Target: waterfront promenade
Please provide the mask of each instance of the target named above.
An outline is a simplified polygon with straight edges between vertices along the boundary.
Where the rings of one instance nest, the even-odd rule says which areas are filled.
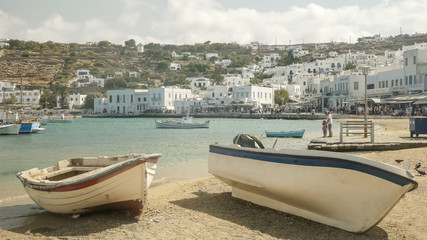
[[[334,133],[333,137],[329,138],[318,138],[312,139],[307,149],[343,152],[370,151],[381,151],[405,149],[424,147],[427,147],[427,134],[420,134],[419,137],[410,138],[409,123],[409,118],[405,117],[401,117],[399,118],[370,118],[374,125],[374,142],[371,142],[370,135],[366,138],[362,135],[357,135],[343,136],[343,142],[340,142],[340,131]],[[333,122],[337,125],[350,119],[343,118],[339,118]],[[363,119],[358,119],[359,121],[363,121]]]

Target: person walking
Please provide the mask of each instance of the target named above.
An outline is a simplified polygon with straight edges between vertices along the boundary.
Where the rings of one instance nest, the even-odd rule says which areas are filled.
[[[329,135],[328,137],[332,137],[333,136],[332,129],[332,122],[333,124],[332,116],[330,112],[331,111],[327,111],[326,109],[325,114],[327,117],[326,122],[327,120]]]

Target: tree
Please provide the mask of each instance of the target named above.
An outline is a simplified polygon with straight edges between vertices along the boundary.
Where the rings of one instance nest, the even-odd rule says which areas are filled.
[[[222,74],[222,69],[221,65],[215,65],[215,69],[213,74],[212,77],[213,80],[216,85],[220,85],[224,81],[224,77],[220,74]]]
[[[250,79],[250,83],[252,84],[256,84],[254,85],[262,83],[262,80],[255,76],[255,77]]]
[[[131,40],[125,41],[125,46],[128,47],[135,47],[136,45],[136,43],[134,39],[129,39]]]
[[[127,87],[127,85],[126,81],[122,78],[112,78],[114,79],[110,79],[104,84],[104,88],[108,90],[111,90],[125,88]]]
[[[25,51],[20,55],[23,57],[29,57],[30,55],[31,54],[27,51]]]
[[[353,63],[349,62],[345,65],[344,70],[349,70],[357,68],[356,67]]]
[[[87,94],[85,101],[82,107],[84,109],[90,109],[94,110],[94,99],[97,98],[102,98],[104,97],[102,93],[97,92],[95,93],[91,93]]]
[[[40,98],[39,102],[42,108],[51,109],[55,107],[56,105],[56,97],[54,93],[53,95],[53,92],[49,90],[45,89],[41,95],[40,94]]]
[[[158,63],[156,69],[158,71],[164,71],[168,69],[170,64],[170,63],[166,61],[162,61]]]
[[[283,89],[278,89],[280,90],[275,90],[274,94],[274,98],[275,104],[279,104],[277,105],[282,106],[286,104],[289,100],[289,96],[287,91]]]
[[[64,85],[58,82],[54,82],[56,83],[52,84],[52,90],[54,95],[59,97],[58,103],[61,108],[64,109],[68,109],[69,107],[68,103],[67,98],[69,95],[66,85]]]
[[[291,49],[289,52],[288,50],[288,54],[286,58],[282,58],[284,59],[284,65],[290,65],[295,63],[299,63],[301,60],[300,58],[296,57],[295,58]]]
[[[100,41],[98,44],[99,47],[104,48],[110,48],[111,47],[111,43],[108,41]]]

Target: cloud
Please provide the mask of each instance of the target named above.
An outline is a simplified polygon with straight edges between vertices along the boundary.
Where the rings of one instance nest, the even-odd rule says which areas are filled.
[[[12,16],[0,10],[0,21],[3,25],[0,29],[0,35],[10,38],[15,37],[26,40],[67,42],[106,41],[123,44],[127,39],[134,39],[138,42],[147,43],[193,44],[207,41],[216,42],[236,42],[244,44],[254,41],[270,44],[289,44],[337,41],[355,41],[358,37],[367,36],[379,33],[383,36],[398,35],[401,27],[404,33],[425,32],[425,27],[423,23],[427,22],[427,15],[423,12],[427,7],[427,0],[414,0],[392,1],[385,0],[368,8],[363,8],[356,5],[349,5],[337,8],[329,8],[312,3],[302,7],[293,7],[271,11],[258,11],[249,7],[233,8],[227,8],[220,4],[219,0],[169,0],[165,3],[161,1],[112,0],[115,16],[104,16],[102,11],[95,9],[89,11],[94,14],[73,20],[67,19],[60,12],[44,14],[49,17],[41,22],[38,27],[27,30],[28,24],[20,18]]]
[[[79,33],[81,27],[79,23],[66,22],[61,15],[55,14],[43,22],[42,26],[38,28],[34,29],[28,29],[26,32],[26,38],[29,40],[34,40],[43,42],[47,41],[64,42],[72,42],[79,37],[80,31]]]
[[[0,30],[0,35],[2,39],[3,37],[10,38],[20,38],[20,34],[15,30],[23,27],[26,26],[26,22],[22,19],[17,17],[12,16],[6,13],[0,9],[0,21],[1,25]],[[13,32],[16,34],[9,34]]]
[[[355,38],[379,33],[385,36],[398,34],[400,26],[409,33],[425,31],[423,24],[427,19],[423,9],[427,9],[427,1],[406,0],[393,3],[385,1],[368,9],[363,9],[355,5],[333,9],[323,7],[317,4],[312,3],[304,7],[293,7],[285,11],[260,12],[250,8],[226,9],[214,0],[187,1],[183,0],[170,0],[162,16],[151,23],[151,37],[162,40],[171,39],[179,44],[186,43],[203,42],[209,40],[215,42],[229,42],[248,43],[253,40],[272,44],[276,42],[280,44],[309,42],[349,41],[351,37]]]

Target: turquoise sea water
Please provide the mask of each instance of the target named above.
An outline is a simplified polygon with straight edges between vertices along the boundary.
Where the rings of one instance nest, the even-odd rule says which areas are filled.
[[[134,153],[161,153],[154,183],[159,181],[177,178],[192,178],[208,176],[207,167],[207,159],[210,144],[216,143],[229,144],[238,133],[249,133],[260,137],[266,147],[272,147],[277,138],[265,138],[264,130],[274,131],[307,129],[302,139],[294,138],[281,138],[277,141],[276,148],[306,149],[311,139],[322,136],[321,120],[282,120],[214,118],[210,120],[210,129],[155,129],[154,118],[78,118],[72,123],[51,123],[47,125],[45,133],[10,136],[0,136],[0,201],[10,200],[16,197],[23,196],[25,192],[20,182],[15,176],[17,172],[35,167],[42,168],[54,165],[57,161],[73,157],[106,156]],[[193,120],[199,122],[209,120],[200,118]]]

